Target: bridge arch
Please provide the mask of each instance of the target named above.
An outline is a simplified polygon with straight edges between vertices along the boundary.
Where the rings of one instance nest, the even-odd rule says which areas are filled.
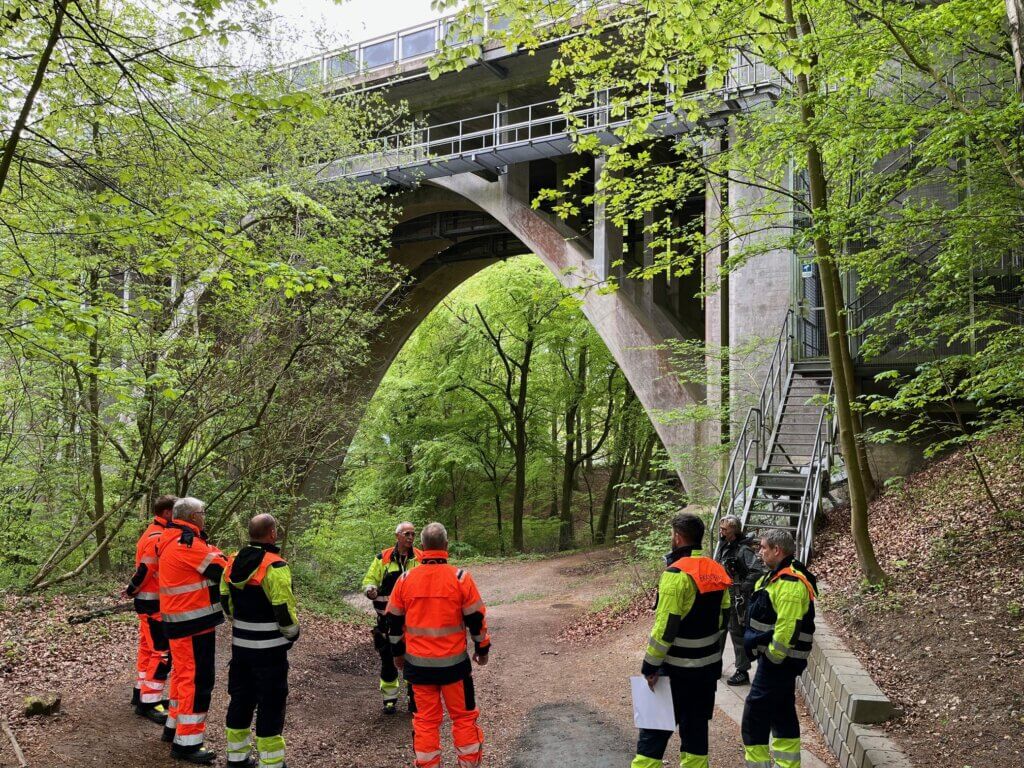
[[[585,238],[568,233],[548,215],[535,210],[509,192],[506,177],[491,181],[470,173],[430,181],[398,198],[401,209],[389,258],[409,271],[410,279],[385,300],[402,309],[389,318],[369,348],[369,362],[359,374],[357,414],[335,441],[346,448],[358,428],[363,410],[412,332],[454,289],[487,266],[514,255],[534,253],[563,285],[580,295],[583,312],[614,356],[671,456],[687,453],[716,436],[703,434],[700,423],[663,418],[705,398],[704,388],[683,383],[673,372],[669,352],[662,346],[670,339],[684,337],[703,339],[703,327],[683,330],[657,307],[640,310],[625,291],[601,292],[604,282],[595,263],[593,248]],[[343,450],[333,460],[310,470],[301,490],[306,498],[327,498],[343,462]],[[705,489],[707,480],[677,461],[677,472],[686,489]],[[447,227],[438,224],[440,214],[473,219],[474,227]]]

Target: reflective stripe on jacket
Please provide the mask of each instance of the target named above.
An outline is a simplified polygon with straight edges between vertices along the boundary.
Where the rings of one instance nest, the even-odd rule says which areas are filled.
[[[190,636],[217,626],[225,620],[220,603],[219,582],[227,562],[220,550],[207,543],[197,526],[180,520],[171,520],[158,542],[160,610],[166,636],[173,639]]]
[[[157,545],[167,526],[166,520],[156,516],[137,541],[135,563],[136,570],[130,581],[126,591],[133,599],[135,611],[139,614],[154,615],[160,612],[158,570]]]
[[[230,558],[221,583],[222,604],[226,613],[232,617],[232,643],[234,655],[267,660],[284,656],[299,634],[290,570],[287,563],[271,545],[253,543],[247,546]]]
[[[802,565],[788,557],[773,572],[762,577],[758,582],[752,598],[745,629],[744,646],[752,657],[763,655],[769,662],[783,666],[798,674],[805,669],[813,642],[816,590],[814,577]]]
[[[389,597],[397,580],[407,571],[417,566],[422,561],[422,552],[414,547],[409,557],[403,558],[395,554],[395,547],[391,547],[377,554],[367,571],[362,583],[363,591],[372,586],[377,589],[377,596],[373,601],[374,608],[378,615],[383,616],[386,611]]]
[[[696,673],[717,678],[721,673],[722,659],[721,636],[727,624],[727,613],[730,603],[728,589],[733,583],[722,566],[710,558],[702,556],[700,549],[681,548],[660,578],[655,620],[642,667],[642,674],[650,675],[663,668],[670,674]]]
[[[486,610],[476,585],[469,573],[448,564],[446,551],[424,551],[419,567],[402,574],[392,591],[387,611],[389,622],[389,636],[395,657],[405,657],[405,678],[410,682],[425,684],[447,684],[466,677],[471,671],[466,636],[467,628],[475,644],[476,653],[487,655],[491,644],[485,618]]]

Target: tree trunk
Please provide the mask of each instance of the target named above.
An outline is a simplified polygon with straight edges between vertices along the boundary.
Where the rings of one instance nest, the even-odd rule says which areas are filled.
[[[60,38],[62,25],[65,15],[65,3],[54,2],[55,15],[54,21],[35,71],[33,79],[25,96],[20,112],[12,127],[11,132],[3,144],[3,150],[0,156],[0,193],[2,193],[12,165],[17,146],[29,120],[35,100],[40,90],[55,47]]]
[[[500,492],[496,492],[494,497],[498,538],[499,538],[499,550],[501,554],[505,554],[505,548],[503,532],[503,524],[501,500]]]
[[[102,459],[100,441],[101,424],[100,417],[99,376],[98,371],[100,363],[99,334],[98,327],[90,338],[88,343],[90,364],[90,370],[87,374],[87,391],[89,414],[89,444],[93,497],[93,507],[90,513],[94,522],[104,519],[105,511],[104,483],[102,471]],[[105,573],[111,572],[111,564],[105,523],[100,522],[95,528],[95,536],[99,550],[96,559],[100,572]],[[90,306],[95,307],[99,291],[99,278],[96,270],[91,270],[89,276]]]
[[[519,553],[525,550],[523,530],[523,521],[525,505],[527,462],[527,401],[529,373],[534,342],[532,331],[524,344],[523,358],[519,368],[519,383],[516,403],[513,412],[515,435],[515,444],[513,448],[515,470],[514,475],[513,502],[513,525],[512,548]]]
[[[877,485],[874,479],[868,459],[865,441],[863,439],[863,424],[860,412],[854,409],[853,414],[853,426],[856,439],[857,455],[865,498],[869,501],[877,495]],[[839,335],[847,381],[847,386],[851,402],[855,401],[859,393],[855,373],[854,365],[850,351],[849,338],[845,312],[839,312]],[[839,277],[838,270],[833,269],[833,290],[837,298],[838,306],[845,307],[845,302]]]
[[[561,490],[562,495],[560,510],[559,542],[558,547],[560,552],[571,548],[574,542],[574,524],[572,510],[572,503],[574,491],[576,468],[576,448],[577,436],[571,429],[577,422],[578,401],[573,397],[570,401],[565,414],[566,433],[564,442],[563,467]]]
[[[572,381],[573,385],[566,408],[564,422],[566,431],[563,455],[563,470],[559,536],[559,550],[563,551],[574,547],[574,525],[572,504],[575,487],[577,469],[583,455],[583,446],[581,435],[580,407],[585,393],[588,358],[587,349],[584,345],[578,352],[576,376]]]
[[[1024,0],[1005,0],[1006,13],[1009,29],[1010,44],[1013,58],[1016,88],[1018,99],[1024,103]]]
[[[884,582],[885,575],[875,555],[867,524],[867,505],[857,448],[857,441],[849,382],[852,378],[846,367],[849,355],[844,356],[842,347],[846,344],[841,325],[841,294],[837,295],[838,275],[831,245],[825,233],[816,227],[814,242],[816,260],[822,273],[822,292],[828,342],[828,354],[833,377],[841,450],[848,474],[851,505],[851,527],[860,567],[868,582],[874,584]],[[828,214],[827,184],[820,150],[813,138],[805,138],[805,146],[812,221],[816,226]],[[810,102],[811,87],[806,74],[799,74],[796,79],[800,103],[800,119],[809,137],[813,135],[814,114]],[[794,16],[792,0],[784,0],[788,37],[796,44],[800,37]]]
[[[603,544],[607,542],[609,522],[618,496],[618,486],[621,481],[625,462],[625,450],[621,450],[617,447],[608,480],[595,535],[595,544]]]

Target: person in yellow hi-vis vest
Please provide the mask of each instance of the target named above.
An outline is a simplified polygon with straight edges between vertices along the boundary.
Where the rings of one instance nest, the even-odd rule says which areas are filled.
[[[768,530],[759,537],[761,558],[770,571],[756,582],[747,617],[744,642],[749,657],[758,659],[757,670],[747,697],[741,726],[746,768],[770,768],[773,757],[777,768],[799,768],[801,764],[801,740],[795,700],[795,681],[806,667],[813,641],[816,579],[800,562],[794,559],[795,541],[788,531]]]
[[[249,524],[249,544],[229,558],[220,586],[223,608],[232,621],[232,657],[229,670],[228,691],[230,698],[226,718],[227,766],[234,768],[285,768],[285,741],[283,736],[288,688],[288,653],[300,634],[290,568],[280,554],[277,521],[271,514],[254,515]],[[258,759],[254,760],[251,754],[251,728],[254,716]]]
[[[399,672],[394,662],[391,645],[388,639],[388,627],[386,612],[390,595],[398,579],[406,572],[418,565],[422,559],[420,551],[413,546],[415,538],[415,526],[410,522],[402,522],[395,529],[395,546],[384,550],[376,555],[367,571],[362,583],[365,596],[372,601],[378,622],[372,631],[374,646],[381,660],[380,687],[383,698],[384,714],[395,714],[399,693]]]
[[[666,675],[671,683],[673,706],[681,740],[680,768],[708,768],[709,723],[713,714],[717,682],[722,672],[722,639],[727,626],[730,603],[729,588],[733,583],[722,565],[703,555],[701,549],[705,528],[703,521],[694,514],[680,513],[672,521],[672,550],[666,558],[667,567],[659,582],[655,621],[641,670],[653,690],[659,675]],[[672,731],[640,729],[636,756],[630,768],[660,768]]]

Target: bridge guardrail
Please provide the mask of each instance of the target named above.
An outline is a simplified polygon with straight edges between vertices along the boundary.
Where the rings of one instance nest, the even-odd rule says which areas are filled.
[[[345,158],[322,158],[321,162],[331,168],[331,177],[364,176],[405,165],[440,163],[476,153],[493,153],[508,147],[537,144],[602,131],[611,131],[628,123],[637,110],[659,109],[654,119],[664,122],[676,117],[674,111],[678,99],[667,83],[662,89],[649,88],[644,94],[618,101],[613,98],[619,91],[606,89],[592,93],[592,105],[567,113],[562,112],[556,99],[503,109],[439,124],[414,126],[404,131],[374,140],[365,152]],[[688,98],[705,98],[716,96],[725,99],[767,87],[782,87],[783,77],[763,63],[738,53],[737,64],[730,71],[723,88],[685,93]],[[404,160],[400,163],[393,162],[397,152]]]

